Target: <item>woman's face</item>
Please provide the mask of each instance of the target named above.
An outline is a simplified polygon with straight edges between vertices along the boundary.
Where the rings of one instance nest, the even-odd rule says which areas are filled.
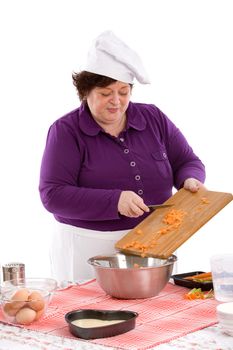
[[[111,84],[106,87],[96,87],[88,94],[87,98],[87,102],[90,110],[95,120],[101,124],[111,124],[115,122],[120,121],[125,114],[130,100],[131,92],[131,87],[129,84],[118,81]]]

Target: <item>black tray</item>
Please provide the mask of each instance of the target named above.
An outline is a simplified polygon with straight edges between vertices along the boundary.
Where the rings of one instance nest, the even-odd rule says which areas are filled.
[[[181,274],[176,274],[171,276],[171,277],[174,281],[175,284],[178,285],[188,288],[192,289],[195,288],[201,288],[203,292],[204,291],[208,291],[212,289],[213,289],[213,283],[211,282],[197,282],[190,280],[185,279],[185,277],[196,275],[204,272],[202,271],[192,271],[194,272],[190,272]]]
[[[92,339],[109,337],[124,333],[129,331],[134,328],[135,328],[136,318],[138,315],[138,313],[132,311],[128,311],[118,310],[120,311],[112,310],[101,310],[84,309],[80,310],[74,310],[69,312],[65,315],[65,319],[69,326],[69,330],[74,336],[85,339]],[[73,324],[72,321],[80,319],[88,319],[111,320],[125,320],[119,323],[97,327],[84,328]]]

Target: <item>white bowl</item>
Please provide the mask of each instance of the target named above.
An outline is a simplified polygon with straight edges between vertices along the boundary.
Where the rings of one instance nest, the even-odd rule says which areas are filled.
[[[219,322],[220,325],[224,332],[228,334],[229,335],[233,336],[233,302],[228,302],[226,303],[222,303],[218,305],[216,309],[217,311],[217,315]]]

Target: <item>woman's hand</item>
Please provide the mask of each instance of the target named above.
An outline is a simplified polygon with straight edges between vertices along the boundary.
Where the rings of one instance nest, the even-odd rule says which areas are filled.
[[[190,191],[191,192],[196,192],[201,188],[205,188],[203,184],[204,183],[202,183],[198,180],[194,178],[189,178],[184,181],[184,186],[183,186],[185,189]]]
[[[149,212],[150,210],[146,204],[144,202],[142,198],[132,191],[122,191],[119,199],[118,206],[118,212],[122,215],[129,217],[138,217],[144,214],[144,212]]]

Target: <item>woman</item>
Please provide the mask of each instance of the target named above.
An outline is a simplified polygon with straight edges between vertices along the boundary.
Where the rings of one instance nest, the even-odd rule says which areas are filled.
[[[60,281],[90,278],[94,275],[86,260],[90,257],[99,254],[109,254],[114,252],[114,243],[149,214],[148,204],[161,204],[172,195],[173,186],[177,189],[183,187],[193,192],[197,191],[202,185],[205,179],[204,165],[195,154],[180,131],[163,112],[153,105],[130,102],[134,78],[144,84],[149,82],[148,78],[138,55],[111,32],[104,32],[96,40],[90,51],[86,68],[81,72],[73,74],[73,81],[81,101],[81,106],[57,120],[50,128],[42,161],[39,187],[42,203],[49,212],[53,213],[57,223],[51,254],[53,276]]]

